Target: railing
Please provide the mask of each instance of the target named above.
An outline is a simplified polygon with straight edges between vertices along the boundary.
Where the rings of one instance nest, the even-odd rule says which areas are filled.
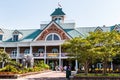
[[[9,54],[10,58],[16,58],[17,56],[17,54]]]
[[[33,56],[36,57],[44,57],[44,53],[33,53]]]
[[[50,57],[55,58],[59,57],[59,53],[47,53],[46,52],[46,57]],[[37,58],[41,57],[45,57],[44,56],[45,53],[32,53],[33,55],[33,57],[39,57]],[[18,58],[22,58],[26,55],[28,54],[20,53],[18,55]],[[17,56],[17,54],[10,54],[11,59],[12,58],[16,58]],[[61,57],[67,57],[67,54],[69,53],[61,53]]]
[[[69,53],[61,53],[61,57],[67,57],[67,54]]]

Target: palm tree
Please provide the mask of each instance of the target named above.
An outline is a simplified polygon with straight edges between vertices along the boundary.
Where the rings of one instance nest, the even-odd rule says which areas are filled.
[[[10,58],[8,54],[9,53],[7,53],[2,49],[0,49],[0,61],[2,64],[2,68],[5,66],[5,62],[6,64],[9,60],[10,62]]]

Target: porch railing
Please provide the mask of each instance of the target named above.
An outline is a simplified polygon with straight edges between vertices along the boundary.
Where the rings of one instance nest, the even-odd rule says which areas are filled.
[[[46,53],[46,58],[47,57],[54,57],[52,58],[56,57],[59,57],[59,53]],[[33,55],[33,57],[44,57],[44,55],[45,53],[32,53]],[[19,53],[18,56],[19,58],[23,58],[26,54],[22,53]],[[17,56],[17,54],[9,54],[11,58],[16,58]],[[61,57],[67,57],[67,54],[69,53],[61,53]]]
[[[36,57],[44,57],[44,53],[33,53],[33,56]]]

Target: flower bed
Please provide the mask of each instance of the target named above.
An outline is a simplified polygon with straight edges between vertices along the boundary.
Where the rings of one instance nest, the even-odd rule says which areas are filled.
[[[76,74],[73,78],[73,80],[120,80],[120,74],[113,74],[115,73],[111,74],[104,74],[106,75],[100,74],[90,74],[86,75],[82,73],[80,74]]]

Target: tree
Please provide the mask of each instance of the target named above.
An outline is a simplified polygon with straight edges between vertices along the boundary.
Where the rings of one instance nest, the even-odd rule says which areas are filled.
[[[106,74],[107,68],[107,62],[112,60],[113,57],[118,53],[119,53],[118,45],[119,47],[118,43],[120,43],[120,37],[119,33],[115,32],[116,31],[108,32],[96,31],[98,32],[91,32],[89,36],[89,39],[91,39],[94,46],[93,49],[94,52],[98,54],[98,58],[100,58],[103,63],[103,74]]]
[[[68,41],[67,41],[62,45],[64,49],[64,52],[65,50],[68,54],[69,52],[68,56],[73,59],[76,60],[77,60],[82,64],[83,64],[85,71],[84,69],[86,76],[88,73],[88,69],[89,65],[92,61],[94,58],[95,60],[94,56],[95,56],[92,51],[91,49],[92,47],[90,40],[89,40],[86,38],[76,37],[72,39]]]
[[[2,69],[4,67],[5,63],[9,61],[10,59],[9,55],[2,49],[0,49],[0,62],[2,62]]]

